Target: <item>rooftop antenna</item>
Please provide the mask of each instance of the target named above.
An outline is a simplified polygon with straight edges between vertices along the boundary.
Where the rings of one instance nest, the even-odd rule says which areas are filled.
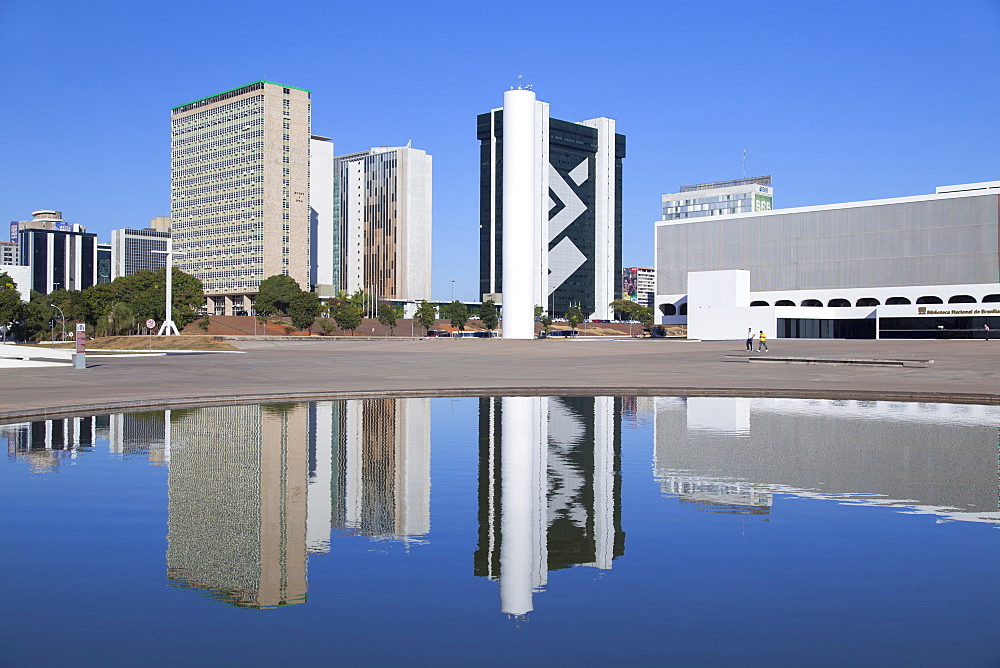
[[[745,148],[743,151],[743,178],[746,179],[746,166],[747,152]]]
[[[518,73],[517,78],[517,87],[516,85],[517,90],[532,90],[532,84],[523,84],[523,75]],[[510,87],[513,91],[514,86]]]

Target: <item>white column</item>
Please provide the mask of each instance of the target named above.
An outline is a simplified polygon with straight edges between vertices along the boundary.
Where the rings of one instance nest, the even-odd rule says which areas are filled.
[[[501,401],[501,516],[500,579],[501,611],[509,615],[522,616],[533,610],[532,596],[534,591],[544,583],[547,557],[545,549],[546,522],[544,460],[544,443],[540,443],[543,433],[541,411],[543,399],[536,397],[504,397]]]
[[[431,456],[430,428],[431,420],[431,405],[429,397],[397,399],[397,425],[396,446],[397,464],[395,475],[397,494],[397,533],[407,537],[425,535],[430,532]]]
[[[536,185],[535,180],[535,94],[529,90],[509,90],[504,93],[503,123],[502,270],[503,339],[534,339],[534,319],[537,243],[535,224]]]
[[[594,408],[594,502],[593,513],[595,540],[595,566],[600,569],[612,569],[615,530],[614,517],[614,397],[595,397]]]
[[[329,553],[332,519],[332,501],[331,494],[333,475],[333,454],[334,448],[332,427],[334,411],[334,403],[329,401],[315,403],[315,430],[313,434],[316,457],[316,470],[307,483],[306,549],[310,554]]]

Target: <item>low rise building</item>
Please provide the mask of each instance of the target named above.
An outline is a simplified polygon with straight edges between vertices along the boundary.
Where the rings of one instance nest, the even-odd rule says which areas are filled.
[[[1000,181],[939,187],[934,194],[917,196],[656,222],[657,315],[662,324],[685,324],[692,338],[740,339],[749,327],[773,337],[808,338],[982,338],[986,327],[1000,329]]]

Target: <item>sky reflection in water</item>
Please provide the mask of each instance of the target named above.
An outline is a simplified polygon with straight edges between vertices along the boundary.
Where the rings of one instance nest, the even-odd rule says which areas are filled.
[[[833,664],[853,660],[990,665],[1000,661],[1000,513],[998,509],[998,407],[786,399],[601,397],[513,397],[509,398],[379,399],[198,409],[75,418],[0,426],[9,457],[0,465],[6,636],[0,643],[0,663],[140,661],[144,663],[335,661],[504,664],[578,663]]]

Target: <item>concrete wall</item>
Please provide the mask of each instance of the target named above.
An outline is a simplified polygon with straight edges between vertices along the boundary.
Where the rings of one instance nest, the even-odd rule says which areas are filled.
[[[1000,273],[1000,252],[998,248],[998,195],[957,193],[703,218],[689,222],[658,221],[656,231],[657,294],[687,293],[687,272],[744,269],[751,271],[752,291],[763,291],[930,285],[996,282]]]

